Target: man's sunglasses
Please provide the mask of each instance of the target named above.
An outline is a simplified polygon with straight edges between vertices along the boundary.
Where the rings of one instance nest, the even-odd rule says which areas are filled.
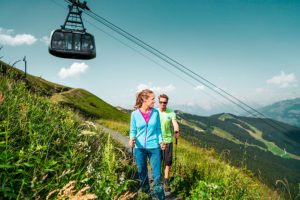
[[[163,104],[167,104],[169,102],[163,102],[161,101],[158,103]]]

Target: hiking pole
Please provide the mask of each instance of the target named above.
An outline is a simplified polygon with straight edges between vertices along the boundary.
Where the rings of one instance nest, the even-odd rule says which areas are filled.
[[[165,159],[165,150],[162,150],[162,158],[163,168],[163,172],[165,178],[165,170],[166,166]]]
[[[178,131],[175,131],[175,170],[174,175],[175,173],[174,178],[175,184],[176,182],[176,166],[177,152],[177,140],[178,142],[176,135],[177,133],[178,135]]]
[[[130,143],[131,150],[131,154],[133,162],[134,162],[134,149],[135,145],[135,141],[134,139],[134,143],[132,147]]]

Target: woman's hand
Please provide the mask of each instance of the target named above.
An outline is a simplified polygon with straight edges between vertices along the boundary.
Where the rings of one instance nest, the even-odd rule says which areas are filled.
[[[132,137],[129,141],[129,145],[133,148],[135,145],[135,139],[133,138]]]
[[[163,142],[159,145],[161,145],[161,149],[164,150],[165,150],[166,146],[165,142]]]

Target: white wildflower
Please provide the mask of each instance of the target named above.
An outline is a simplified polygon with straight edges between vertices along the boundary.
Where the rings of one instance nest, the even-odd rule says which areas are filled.
[[[81,131],[81,132],[80,136],[84,135],[93,136],[97,134],[98,133],[86,130],[85,130]]]
[[[108,196],[110,194],[111,190],[111,188],[109,186],[108,188],[106,188],[105,192]]]
[[[119,179],[120,181],[121,186],[123,183],[124,185],[125,177],[125,173],[123,171]]]

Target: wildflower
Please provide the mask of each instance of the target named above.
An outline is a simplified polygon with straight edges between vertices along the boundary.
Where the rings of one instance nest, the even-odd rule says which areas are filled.
[[[42,180],[44,181],[48,176],[48,174],[47,174],[43,176]]]
[[[40,150],[44,147],[42,145],[38,145],[36,150]]]
[[[123,184],[124,184],[125,177],[125,173],[123,171],[119,179],[120,181],[121,186]]]
[[[24,152],[23,149],[22,150],[21,149],[19,153],[21,157],[23,154],[24,156]]]
[[[91,162],[87,167],[87,175],[91,174],[93,170],[93,167]]]
[[[111,190],[111,188],[109,186],[108,188],[106,188],[105,192],[108,196],[110,194]]]
[[[82,135],[93,136],[97,134],[96,132],[86,131],[88,130],[83,130],[80,135],[81,136]]]
[[[33,188],[35,183],[37,179],[37,177],[34,177],[31,182],[31,188]]]
[[[214,185],[213,183],[209,184],[206,185],[212,189],[217,189],[218,187],[218,185]]]

